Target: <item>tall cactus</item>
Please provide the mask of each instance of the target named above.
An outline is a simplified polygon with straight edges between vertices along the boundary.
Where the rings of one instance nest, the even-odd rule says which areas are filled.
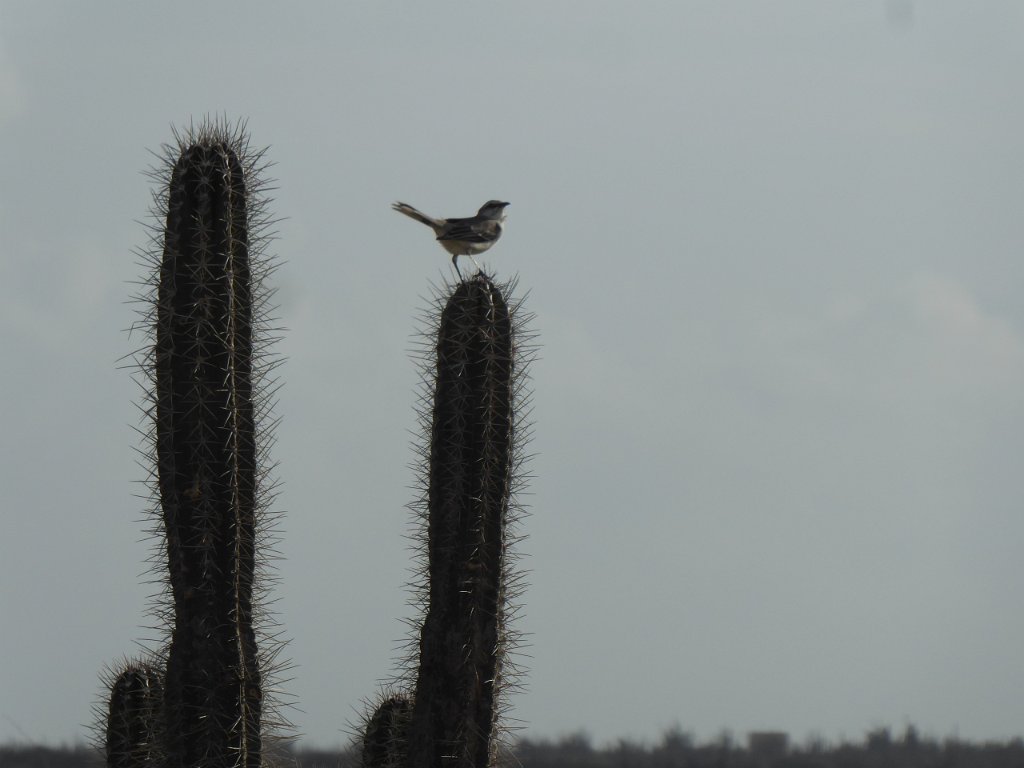
[[[265,660],[274,654],[258,650],[256,621],[261,538],[266,536],[266,511],[272,495],[263,452],[269,436],[256,428],[268,414],[265,303],[270,294],[262,283],[269,265],[262,252],[264,218],[258,153],[250,152],[243,127],[207,122],[165,149],[164,164],[152,174],[164,185],[154,198],[159,227],[147,256],[154,264],[145,313],[153,344],[138,359],[149,382],[153,485],[167,570],[167,598],[155,611],[169,623],[169,640],[159,652],[162,685],[155,761],[168,768],[258,768],[263,763]]]
[[[157,303],[156,350],[156,451],[160,498],[165,527],[174,621],[165,677],[165,711],[168,754],[177,765],[257,768],[260,764],[262,687],[253,622],[255,559],[257,466],[252,379],[252,322],[246,181],[239,155],[224,137],[213,137],[185,148],[173,169],[169,189],[166,231]]]
[[[407,768],[485,768],[494,762],[497,747],[496,724],[505,669],[505,655],[510,643],[507,602],[516,587],[510,567],[511,526],[519,510],[513,494],[522,477],[516,471],[521,455],[525,406],[522,385],[529,356],[520,331],[525,319],[518,304],[510,306],[498,285],[481,273],[456,285],[440,313],[427,379],[432,381],[432,405],[420,415],[430,444],[424,450],[424,494],[416,506],[423,519],[426,558],[424,596],[427,607],[417,637],[418,662],[412,706],[405,736]]]

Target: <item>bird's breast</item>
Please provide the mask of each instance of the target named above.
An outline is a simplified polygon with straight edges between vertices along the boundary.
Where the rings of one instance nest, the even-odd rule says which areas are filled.
[[[453,255],[477,255],[489,249],[492,244],[491,242],[480,243],[457,240],[438,240],[446,251]]]

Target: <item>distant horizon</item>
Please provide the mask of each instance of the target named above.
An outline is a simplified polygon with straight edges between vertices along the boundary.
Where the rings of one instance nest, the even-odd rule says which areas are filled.
[[[1024,734],[1000,738],[976,739],[965,739],[952,734],[932,734],[919,730],[911,723],[899,727],[879,726],[867,729],[859,739],[843,737],[832,739],[810,735],[801,739],[783,731],[763,729],[737,733],[726,727],[710,738],[697,738],[684,728],[668,727],[655,739],[634,739],[626,735],[597,743],[588,735],[585,728],[556,736],[531,736],[528,732],[506,741],[514,748],[523,743],[555,747],[583,740],[597,752],[612,751],[624,743],[651,750],[678,736],[692,740],[694,747],[703,748],[721,745],[726,735],[730,740],[730,749],[749,750],[748,738],[753,735],[782,734],[787,738],[789,749],[801,752],[821,748],[830,749],[867,744],[873,736],[886,732],[894,745],[903,744],[912,730],[918,742],[940,745],[950,743],[978,746],[1000,744],[1024,747]],[[91,750],[101,748],[84,738],[79,742],[56,744],[45,742],[28,742],[14,741],[0,742],[0,749],[26,749],[39,748],[59,750]],[[288,738],[289,749],[300,752],[342,752],[357,747],[355,740],[334,745],[309,744],[300,738]]]
[[[785,736],[790,747],[802,751],[823,746],[828,749],[867,743],[872,736],[887,732],[893,743],[902,743],[912,731],[919,741],[938,744],[955,743],[976,745],[1007,744],[1011,745],[1024,741],[1024,734],[976,739],[963,738],[954,733],[940,734],[930,733],[918,728],[914,723],[903,723],[898,726],[875,725],[865,729],[859,737],[842,734],[832,737],[816,734],[808,734],[802,737],[779,729],[755,729],[742,732],[726,727],[701,738],[692,731],[677,725],[669,726],[652,738],[637,738],[625,735],[603,740],[593,739],[585,727],[553,736],[519,731],[506,735],[504,741],[514,747],[525,742],[542,745],[556,745],[583,741],[596,751],[608,751],[623,743],[653,748],[677,736],[690,740],[697,748],[721,744],[726,737],[734,748],[746,749],[750,735],[781,734]],[[11,740],[0,742],[0,748],[31,748],[35,747],[72,750],[99,748],[85,735],[78,741],[57,743],[41,741]],[[284,736],[291,748],[300,751],[344,751],[355,746],[356,737],[333,744],[323,744],[306,740],[299,736]]]

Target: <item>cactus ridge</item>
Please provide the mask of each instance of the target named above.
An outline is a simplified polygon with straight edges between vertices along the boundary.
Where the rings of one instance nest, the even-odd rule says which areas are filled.
[[[135,296],[144,343],[131,358],[143,396],[142,454],[151,509],[149,518],[154,546],[149,562],[161,585],[150,606],[155,663],[164,670],[163,764],[187,766],[256,766],[266,762],[290,729],[277,686],[286,666],[279,659],[284,644],[265,597],[274,577],[271,562],[277,553],[275,465],[268,459],[275,425],[276,368],[281,361],[271,348],[280,335],[269,281],[278,263],[266,250],[273,237],[263,151],[251,150],[244,124],[209,119],[174,134],[174,142],[164,145],[148,175],[155,182],[147,247],[136,252],[148,274]]]
[[[483,768],[494,763],[500,745],[508,692],[517,687],[517,668],[509,659],[521,640],[511,623],[524,581],[515,566],[516,525],[526,513],[518,495],[526,478],[524,445],[529,436],[528,366],[536,353],[526,327],[531,319],[520,302],[507,302],[516,284],[496,285],[491,277],[482,273],[437,291],[432,305],[424,313],[426,329],[416,352],[421,364],[421,385],[417,412],[421,436],[417,449],[418,496],[410,505],[417,523],[411,535],[419,550],[413,602],[420,615],[407,644],[401,685],[414,699],[408,734],[410,768],[436,768],[453,760],[460,766]]]

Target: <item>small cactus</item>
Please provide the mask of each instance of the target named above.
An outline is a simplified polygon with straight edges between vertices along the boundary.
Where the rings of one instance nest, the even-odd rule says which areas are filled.
[[[361,761],[362,768],[404,768],[407,755],[407,731],[412,702],[406,695],[392,695],[387,697],[379,704],[366,724],[362,740]]]
[[[158,670],[150,664],[143,662],[127,662],[115,676],[112,684],[105,726],[105,755],[107,768],[149,768],[153,765],[158,747],[158,725],[160,709],[162,705],[162,681]]]

